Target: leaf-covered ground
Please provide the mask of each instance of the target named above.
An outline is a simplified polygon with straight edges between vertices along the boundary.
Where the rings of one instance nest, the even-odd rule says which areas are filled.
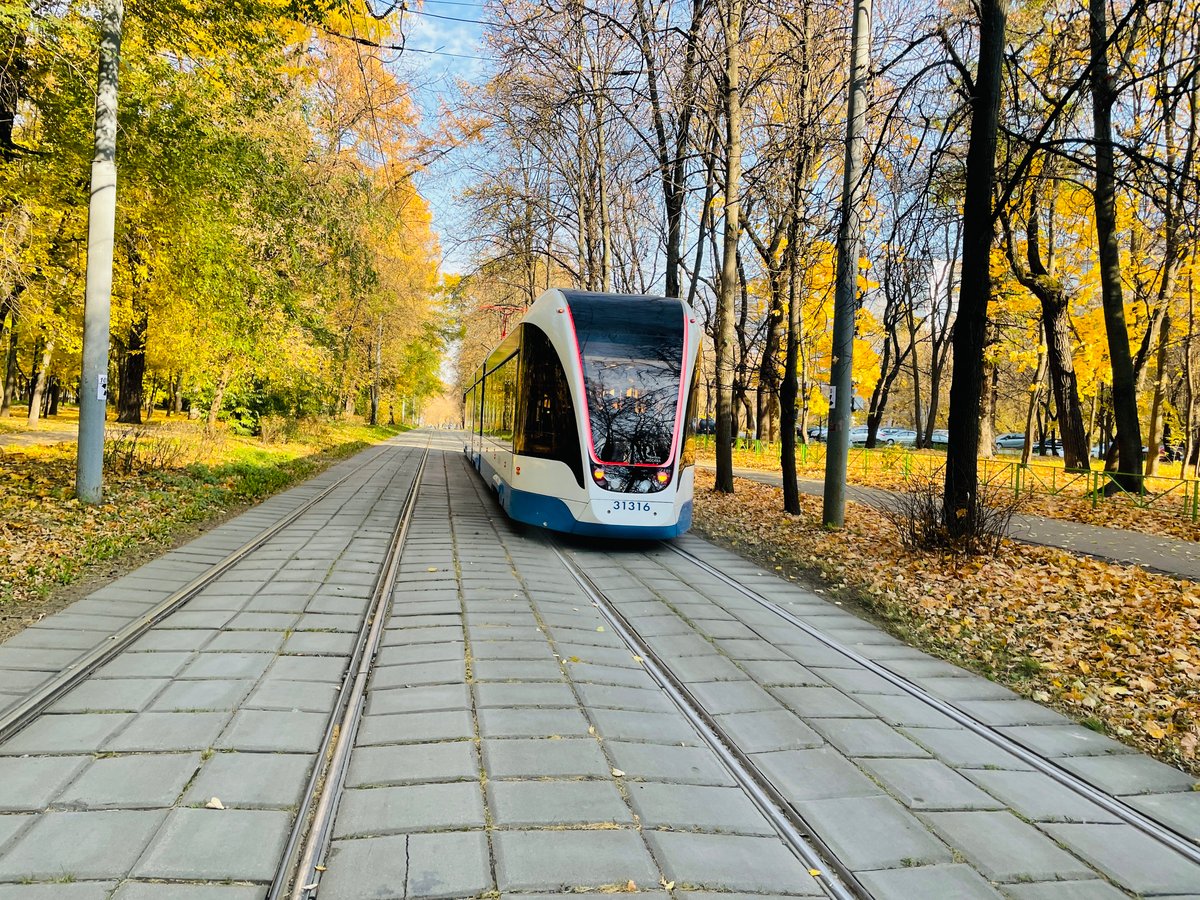
[[[1186,512],[1182,485],[1175,486],[1162,496],[1141,500],[1141,506],[1133,497],[1119,494],[1094,503],[1086,493],[1083,481],[1079,481],[1054,494],[1047,493],[1044,486],[1026,495],[1021,508],[1021,513],[1083,523],[1125,529],[1147,534],[1200,541],[1200,521],[1193,521]],[[847,473],[848,482],[864,486],[903,491],[907,485],[897,450],[893,466],[887,465],[887,451],[879,451],[883,462],[866,471],[852,464]],[[777,455],[741,450],[734,453],[734,466],[778,474],[781,469]],[[823,456],[816,465],[798,467],[799,478],[823,479]],[[699,461],[712,464],[714,457],[711,449],[701,449],[698,454]],[[1170,481],[1161,479],[1158,488],[1165,491]],[[928,457],[940,465],[944,459],[940,455]],[[1057,475],[1064,476],[1060,467]]]
[[[397,432],[356,426],[325,426],[284,443],[266,445],[256,439],[225,436],[207,440],[197,428],[168,434],[159,429],[141,436],[136,447],[130,440],[110,442],[106,451],[105,501],[99,506],[83,506],[74,498],[75,444],[0,449],[0,641],[58,607],[66,586],[84,577],[105,574],[147,554],[161,550],[191,531],[312,475],[333,462]]]
[[[782,513],[782,490],[739,478],[733,496],[714,493],[711,472],[697,472],[696,527],[708,535],[792,577],[814,579],[837,600],[862,607],[900,637],[921,648],[981,672],[1031,698],[1063,710],[1087,724],[1200,775],[1200,590],[1197,585],[1060,551],[1006,542],[1002,553],[995,558],[958,558],[902,548],[892,524],[877,510],[848,503],[845,529],[833,533],[820,527],[821,498],[803,495],[801,516]]]

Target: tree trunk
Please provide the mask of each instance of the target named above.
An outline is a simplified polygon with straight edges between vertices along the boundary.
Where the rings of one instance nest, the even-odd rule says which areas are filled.
[[[1157,368],[1149,426],[1148,449],[1145,465],[1145,475],[1150,476],[1156,474],[1163,435],[1165,390],[1167,381],[1166,374],[1168,351],[1168,342],[1171,320],[1169,312],[1165,312],[1162,317],[1158,339]]]
[[[143,309],[139,310],[135,308],[135,317],[130,326],[123,356],[124,364],[121,368],[117,408],[118,412],[117,422],[127,424],[141,424],[144,399],[145,354],[148,325],[148,313]]]
[[[993,458],[995,454],[994,415],[996,401],[997,369],[994,359],[985,359],[983,371],[979,404],[977,456],[987,459]],[[985,347],[994,343],[994,324],[988,323]]]
[[[723,19],[725,67],[723,88],[726,123],[726,168],[724,210],[723,254],[717,310],[717,330],[715,348],[717,382],[716,461],[716,491],[724,493],[733,493],[732,442],[736,435],[733,429],[734,327],[735,301],[739,286],[737,249],[740,232],[740,212],[739,199],[742,149],[740,79],[741,29],[744,0],[730,0]]]
[[[924,432],[922,419],[920,369],[917,348],[917,340],[918,336],[913,309],[913,305],[910,301],[907,307],[906,316],[909,340],[909,351],[911,355],[911,369],[913,384],[913,423],[916,436],[915,446],[919,448],[928,447],[932,431]]]
[[[979,435],[988,308],[991,296],[990,256],[994,235],[992,206],[997,138],[1008,0],[980,0],[980,58],[972,102],[971,131],[967,155],[963,221],[963,251],[958,314],[953,338],[954,364],[950,394],[949,433],[943,504],[944,524],[951,535],[966,536],[974,525],[977,500]]]
[[[215,431],[219,414],[232,373],[232,362],[225,362],[215,388],[213,397],[208,410],[206,422],[206,431],[211,434]]]
[[[1115,97],[1114,80],[1110,75],[1107,58],[1107,0],[1089,0],[1090,85],[1091,89],[1095,148],[1095,213],[1103,311],[1112,373],[1113,408],[1117,427],[1118,468],[1117,483],[1126,490],[1136,490],[1142,466],[1140,425],[1137,406],[1137,396],[1124,307],[1115,205],[1115,169],[1111,117]]]
[[[36,375],[33,381],[33,390],[31,394],[28,411],[27,424],[32,425],[37,423],[41,414],[43,397],[47,384],[55,346],[54,341],[49,341],[45,346]]]
[[[1033,384],[1031,386],[1025,426],[1025,437],[1022,449],[1021,465],[1028,465],[1031,458],[1033,429],[1047,370],[1047,353],[1044,346],[1039,353]]]
[[[1083,410],[1079,398],[1077,379],[1073,366],[1073,358],[1070,341],[1067,299],[1060,294],[1055,300],[1042,300],[1044,328],[1050,377],[1060,426],[1065,468],[1072,471],[1086,471],[1090,468],[1089,451],[1083,419]]]
[[[795,245],[795,227],[789,241],[788,316],[785,343],[785,363],[783,380],[780,388],[781,408],[781,469],[785,512],[797,516],[800,512],[796,459],[797,421],[797,403],[799,387],[799,359],[800,313],[796,287],[796,271],[797,255]],[[801,421],[800,426],[802,430],[806,423]]]
[[[19,312],[14,297],[10,296],[8,303],[8,323],[4,332],[6,342],[0,341],[0,346],[6,347],[2,393],[0,393],[0,417],[11,416],[11,404],[16,389],[18,372]]]
[[[58,415],[60,399],[62,391],[60,382],[57,376],[52,376],[50,380],[49,395],[46,413],[48,417],[54,417]]]

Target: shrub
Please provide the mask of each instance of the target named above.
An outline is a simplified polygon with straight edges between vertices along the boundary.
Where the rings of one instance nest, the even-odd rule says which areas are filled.
[[[902,544],[909,549],[945,552],[955,555],[991,555],[997,553],[1008,532],[1011,520],[1023,504],[1024,498],[998,486],[986,486],[980,490],[973,512],[959,534],[952,534],[945,524],[942,485],[936,480],[927,478],[911,480],[907,490],[895,494],[884,506],[883,513],[896,529]]]

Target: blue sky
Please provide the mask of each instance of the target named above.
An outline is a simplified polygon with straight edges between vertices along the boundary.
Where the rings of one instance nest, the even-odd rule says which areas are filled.
[[[483,58],[488,54],[482,43],[482,28],[478,23],[483,13],[483,0],[423,0],[420,10],[404,13],[404,28],[407,49],[399,63],[404,76],[415,89],[415,98],[422,111],[425,128],[430,131],[436,128],[440,108],[444,105],[455,106],[458,98],[456,79],[480,84],[487,79],[492,66]],[[468,267],[469,257],[462,243],[464,232],[463,217],[455,202],[455,195],[467,184],[461,174],[464,154],[470,149],[452,152],[435,163],[418,178],[419,188],[430,204],[434,218],[434,226],[440,237],[443,251],[443,272],[462,272]]]

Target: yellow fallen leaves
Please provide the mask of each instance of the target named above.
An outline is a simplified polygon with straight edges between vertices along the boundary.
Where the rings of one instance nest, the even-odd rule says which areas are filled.
[[[992,558],[954,558],[931,553],[913,553],[902,548],[891,525],[878,511],[852,503],[847,506],[845,530],[831,533],[820,528],[820,497],[801,496],[802,515],[784,515],[780,489],[738,479],[734,496],[711,492],[712,474],[699,471],[695,522],[699,529],[770,566],[814,575],[831,587],[835,599],[855,598],[884,620],[893,631],[918,646],[981,671],[1037,700],[1071,712],[1086,723],[1200,774],[1200,592],[1194,584],[1053,549],[1006,543],[1002,553]]]

